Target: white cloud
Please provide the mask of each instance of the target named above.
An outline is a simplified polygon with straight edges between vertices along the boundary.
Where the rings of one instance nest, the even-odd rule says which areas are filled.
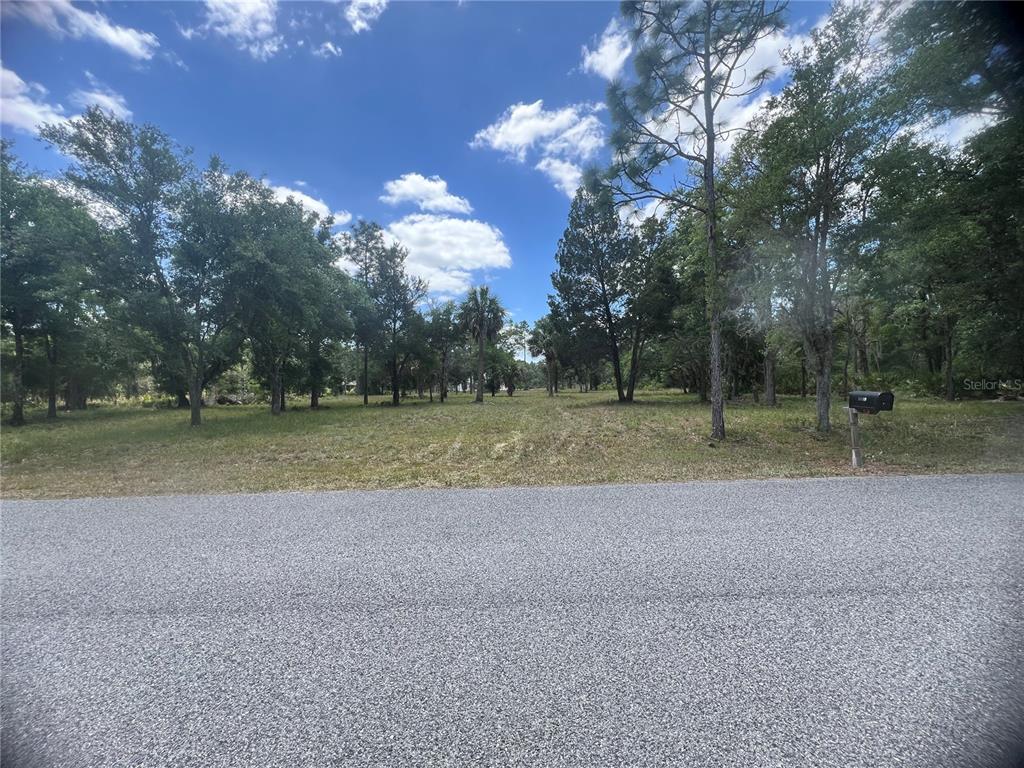
[[[770,71],[769,82],[780,80],[788,76],[789,71],[783,60],[783,54],[789,48],[800,49],[809,39],[808,35],[793,30],[777,32],[760,40],[733,73],[730,82],[733,88],[742,92],[756,75],[766,70]],[[747,96],[723,99],[716,112],[716,155],[724,157],[731,153],[732,146],[771,95],[769,89],[765,87]],[[679,137],[689,137],[690,149],[698,150],[703,141],[703,131],[692,117],[681,110],[670,108],[652,117],[648,124],[651,129],[663,137],[675,140]]]
[[[344,226],[352,220],[352,214],[344,210],[331,211],[330,206],[321,199],[296,189],[281,185],[273,185],[268,182],[263,182],[273,191],[276,200],[284,202],[290,198],[301,204],[304,208],[317,214],[322,218],[334,215],[334,227]]]
[[[570,198],[574,197],[582,179],[582,169],[574,163],[551,157],[544,157],[534,167],[545,174],[555,185],[559,189]]]
[[[433,293],[458,294],[467,291],[472,283],[472,273],[477,270],[510,267],[512,262],[500,230],[480,220],[456,218],[433,214],[411,214],[389,225],[384,232],[388,240],[401,243],[409,250],[409,256],[406,263],[409,273],[427,280]]]
[[[625,224],[629,224],[635,227],[640,225],[647,219],[653,216],[660,217],[666,212],[667,208],[663,200],[649,200],[645,204],[629,203],[619,206],[617,212],[621,221]]]
[[[338,57],[342,55],[342,49],[330,41],[326,41],[313,51],[315,56],[322,58]]]
[[[0,64],[0,100],[2,107],[0,114],[3,123],[26,133],[34,134],[41,124],[61,122],[66,119],[63,108],[60,104],[50,104],[44,100],[48,92],[43,86],[22,80],[13,70],[8,69]]]
[[[108,17],[98,11],[88,11],[74,6],[70,0],[48,0],[44,2],[7,2],[3,4],[4,13],[9,13],[26,19],[58,37],[68,36],[75,39],[90,38],[107,44],[137,59],[150,60],[159,46],[158,38],[151,33],[113,24]]]
[[[418,173],[405,173],[398,179],[386,182],[384,186],[384,194],[378,199],[391,205],[398,205],[405,202],[415,203],[420,210],[434,212],[469,213],[473,210],[467,199],[448,193],[447,182],[437,175],[425,177]]]
[[[231,41],[241,50],[246,51],[255,58],[262,61],[269,59],[283,47],[283,37],[277,33],[277,0],[206,0],[206,20],[202,28]]]
[[[569,137],[582,142],[581,149],[584,155],[590,154],[603,143],[603,130],[600,122],[595,115],[603,105],[585,103],[568,106],[558,110],[544,110],[542,99],[529,104],[521,103],[510,106],[496,122],[476,133],[471,143],[474,148],[486,147],[503,152],[521,162],[525,162],[527,151],[536,147],[557,146],[571,150],[572,142]]]
[[[998,117],[994,115],[986,115],[973,114],[959,116],[948,120],[938,125],[919,124],[911,129],[926,141],[941,143],[953,148],[958,147],[975,135],[998,122]]]
[[[628,32],[616,16],[611,20],[593,50],[583,45],[581,66],[584,71],[596,74],[610,81],[616,80],[620,74],[632,50]]]
[[[388,4],[388,0],[352,0],[345,11],[345,16],[354,32],[359,33],[370,29],[371,25],[381,16]]]
[[[39,180],[41,184],[55,190],[61,196],[79,203],[96,222],[109,229],[124,225],[124,220],[120,213],[110,204],[79,188],[62,178],[43,178]]]
[[[89,89],[77,89],[69,96],[72,102],[83,109],[95,105],[117,117],[124,120],[131,120],[133,113],[128,107],[124,96],[108,87],[93,76],[91,72],[86,71],[86,77],[89,82]]]
[[[540,156],[534,167],[545,173],[561,191],[572,197],[576,188],[568,186],[582,175],[581,163],[592,160],[606,144],[603,124],[596,114],[603,109],[603,105],[586,103],[575,104],[556,110],[544,110],[542,99],[532,103],[520,103],[510,106],[495,123],[477,132],[469,145],[474,148],[489,148],[502,152],[509,158],[523,163],[531,153]]]

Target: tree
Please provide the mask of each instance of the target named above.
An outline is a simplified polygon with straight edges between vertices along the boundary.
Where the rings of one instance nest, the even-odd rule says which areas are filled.
[[[676,272],[678,254],[673,240],[669,235],[668,222],[651,215],[640,226],[631,255],[623,270],[625,293],[622,328],[629,333],[630,362],[626,382],[626,400],[631,403],[640,374],[644,350],[650,339],[664,335],[670,326],[671,313],[681,298],[679,281]]]
[[[57,373],[61,352],[79,324],[84,324],[88,306],[93,303],[89,290],[87,265],[93,252],[100,247],[102,233],[83,206],[59,193],[54,187],[31,175],[11,156],[8,143],[4,142],[0,148],[2,157],[0,212],[0,277],[3,287],[0,315],[14,337],[13,392],[12,425],[23,425],[26,388],[24,378],[28,355],[26,347],[32,339],[40,339],[45,349],[48,410],[47,418],[56,418]]]
[[[826,24],[812,32],[810,45],[786,57],[792,68],[792,81],[765,105],[763,129],[756,139],[757,149],[752,155],[758,169],[753,186],[762,185],[755,195],[782,259],[779,278],[815,376],[817,430],[828,433],[830,427],[831,382],[838,289],[856,253],[848,233],[861,220],[873,190],[867,172],[870,158],[887,150],[907,119],[892,111],[892,91],[888,62],[872,54],[871,42],[881,23],[867,6],[843,6],[835,9]]]
[[[231,311],[248,338],[253,354],[254,370],[271,391],[271,411],[275,416],[285,409],[286,395],[285,376],[288,369],[303,370],[296,364],[313,343],[315,355],[320,355],[320,345],[334,333],[340,336],[346,332],[343,301],[347,279],[342,277],[334,263],[338,254],[329,247],[331,219],[322,220],[293,199],[278,203],[266,185],[246,174],[235,174],[231,195],[241,220],[226,258],[228,265],[225,277]]]
[[[522,351],[523,363],[527,363],[528,342],[530,331],[530,326],[528,322],[524,320],[514,324],[510,328],[509,336],[510,340],[514,345],[516,351]]]
[[[925,0],[907,5],[894,15],[885,37],[889,54],[901,63],[894,73],[893,84],[907,101],[899,107],[909,113],[930,115],[935,122],[967,114],[1003,117],[1024,112],[1024,50],[1021,43],[1019,19],[1012,19],[1011,4],[970,2],[940,2]]]
[[[648,3],[640,1],[623,3],[623,13],[637,48],[635,55],[637,82],[629,88],[614,83],[609,89],[609,100],[615,131],[612,138],[615,159],[610,175],[616,191],[628,202],[658,201],[700,212],[706,223],[706,246],[705,285],[710,332],[710,372],[713,438],[725,439],[724,406],[721,375],[721,324],[725,291],[719,266],[718,204],[716,192],[716,141],[729,138],[736,128],[722,124],[723,101],[753,94],[767,80],[768,72],[746,72],[757,42],[781,28],[783,5],[760,2],[724,2],[720,0],[700,0],[692,3]],[[682,163],[688,177],[696,181],[676,184],[676,175],[665,170]]]
[[[609,188],[599,188],[593,192],[581,187],[577,192],[570,209],[568,225],[559,241],[556,256],[558,270],[552,274],[552,282],[565,315],[574,326],[586,325],[600,329],[611,361],[616,390],[620,403],[627,399],[624,391],[621,360],[621,328],[626,292],[623,272],[638,246],[636,240],[619,220]]]
[[[402,377],[407,363],[414,350],[410,344],[410,327],[419,317],[416,308],[426,294],[426,283],[420,279],[409,276],[405,271],[406,249],[394,243],[377,253],[371,297],[375,303],[376,315],[380,322],[386,351],[392,391],[392,404],[398,406],[400,402]]]
[[[190,167],[168,137],[152,125],[138,126],[91,106],[81,117],[41,128],[40,135],[74,162],[64,176],[78,193],[95,204],[115,231],[120,244],[106,253],[110,258],[95,267],[101,278],[120,302],[134,324],[150,333],[166,352],[163,362],[181,383],[195,382],[198,361],[195,356],[195,331],[202,325],[190,320],[194,296],[181,296],[174,279],[172,251],[176,235],[176,205]],[[192,425],[200,424],[199,405],[192,403]]]
[[[300,337],[299,349],[302,357],[305,371],[302,388],[310,394],[310,407],[314,409],[319,407],[320,398],[327,388],[333,372],[336,346],[350,338],[354,327],[350,308],[361,305],[357,296],[361,292],[348,275],[337,268],[323,270],[321,279],[314,281],[310,287],[310,299]],[[329,252],[331,240],[327,244]]]
[[[234,241],[240,234],[239,218],[236,214],[236,201],[242,198],[243,177],[231,177],[219,159],[214,157],[201,175],[187,179],[180,194],[176,241],[171,249],[172,261],[168,282],[178,300],[188,385],[192,427],[201,425],[201,409],[204,386],[217,374],[237,362],[243,335],[229,304],[228,262]]]
[[[476,402],[483,402],[483,390],[485,378],[486,356],[487,343],[495,340],[500,332],[504,318],[505,312],[497,298],[492,296],[487,285],[470,289],[466,298],[458,308],[458,326],[478,345],[477,366]]]
[[[538,319],[535,323],[528,341],[530,354],[536,357],[543,357],[545,362],[546,387],[548,396],[553,396],[557,393],[558,371],[558,351],[560,344],[559,334],[555,322],[550,314]]]
[[[427,330],[428,343],[438,357],[439,364],[438,379],[440,401],[445,402],[447,398],[450,354],[460,335],[456,317],[457,310],[454,302],[449,300],[432,306],[429,311],[428,325]]]
[[[376,312],[378,305],[374,298],[377,285],[377,270],[384,257],[385,247],[382,228],[374,222],[359,220],[352,228],[351,233],[345,235],[342,244],[343,256],[355,267],[355,279],[362,286],[365,297],[354,309],[354,332],[357,345],[362,351],[362,385],[364,406],[368,404],[370,350],[381,333],[381,319]]]

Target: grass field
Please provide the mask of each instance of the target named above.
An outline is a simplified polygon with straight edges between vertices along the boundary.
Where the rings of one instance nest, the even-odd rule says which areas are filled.
[[[46,423],[39,412],[25,428],[3,428],[0,478],[3,498],[38,498],[283,490],[612,483],[811,476],[850,474],[846,418],[836,402],[833,434],[823,438],[813,431],[813,399],[785,398],[777,409],[748,403],[727,405],[728,441],[715,445],[708,439],[709,409],[691,396],[665,392],[644,392],[635,405],[617,405],[606,392],[561,394],[555,399],[535,389],[515,396],[486,397],[484,405],[473,404],[469,395],[454,395],[446,405],[411,399],[397,409],[372,403],[365,408],[357,397],[329,399],[318,412],[300,407],[274,418],[265,406],[208,407],[203,428],[189,428],[187,412],[106,406],[61,416],[56,423]],[[895,412],[861,418],[867,473],[1024,472],[1024,403],[911,401],[897,397]]]

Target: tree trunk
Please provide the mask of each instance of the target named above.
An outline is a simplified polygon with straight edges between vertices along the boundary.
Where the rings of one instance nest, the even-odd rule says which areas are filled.
[[[638,322],[633,336],[629,371],[628,375],[627,388],[625,400],[633,403],[636,383],[638,376],[644,341],[642,337],[640,323]]]
[[[707,220],[708,260],[706,275],[710,313],[710,380],[712,416],[711,438],[721,440],[726,438],[721,364],[721,329],[720,292],[717,255],[717,214],[715,180],[715,116],[714,93],[715,86],[714,73],[711,66],[712,24],[710,4],[705,12],[705,27],[703,60],[703,89],[705,137],[704,178],[705,215]]]
[[[442,403],[446,401],[448,385],[447,378],[447,364],[448,352],[446,349],[442,352],[439,388],[439,397]]]
[[[25,398],[24,381],[24,338],[19,324],[14,328],[15,344],[15,356],[12,374],[14,387],[12,414],[10,421],[11,426],[20,426],[25,423],[24,412],[24,402]]]
[[[714,309],[711,321],[710,368],[710,393],[712,413],[712,425],[711,438],[720,440],[725,438],[724,404],[723,395],[721,363],[721,335],[720,318],[718,312]]]
[[[399,371],[397,359],[397,353],[393,357],[391,364],[392,372],[392,402],[393,406],[399,406],[401,393],[400,388]]]
[[[187,391],[182,387],[178,387],[176,391],[177,402],[176,403],[176,407],[180,409],[186,409],[190,408],[190,404]]]
[[[831,378],[832,358],[832,343],[831,335],[827,333],[819,333],[805,340],[814,365],[816,406],[817,418],[817,430],[822,433],[828,433],[830,429]]]
[[[194,427],[201,426],[202,420],[201,412],[202,400],[202,370],[198,365],[191,378],[189,391],[190,409],[190,425]]]
[[[363,404],[368,405],[368,345],[364,345],[363,350]]]
[[[765,351],[764,372],[764,392],[765,404],[769,406],[776,406],[777,402],[775,377],[776,369],[777,352],[774,348],[770,347]]]
[[[319,403],[320,393],[317,387],[312,387],[310,394],[310,408],[315,409],[319,408]]]
[[[56,341],[51,339],[49,333],[45,337],[47,364],[47,390],[48,398],[46,419],[50,420],[57,418],[57,391],[56,382],[57,352]]]
[[[826,433],[830,432],[830,403],[831,365],[820,367],[816,372],[816,390],[817,428],[819,432]]]
[[[273,415],[279,415],[282,411],[284,407],[284,402],[281,371],[281,365],[276,359],[273,364],[271,375],[271,411]]]
[[[956,395],[954,383],[953,358],[953,333],[955,326],[955,321],[947,316],[945,325],[944,344],[944,363],[945,399],[948,401],[954,401]]]
[[[482,323],[480,330],[478,353],[478,366],[475,402],[483,403],[483,388],[485,365],[485,360],[486,330],[485,323]]]
[[[800,389],[801,397],[805,399],[807,394],[807,376],[806,353],[801,361],[801,382]]]
[[[614,321],[605,291],[603,279],[601,284],[603,305],[611,354],[613,370],[613,376],[616,387],[617,395],[619,402],[624,402],[626,398],[624,391],[621,367],[621,360],[617,336],[614,325]]]
[[[850,316],[848,297],[847,298],[847,310],[846,314],[847,328],[847,336],[846,353],[843,366],[843,385],[842,392],[850,392],[849,379],[849,370],[850,364],[853,359],[853,347],[854,349],[853,337],[852,320]]]
[[[862,327],[857,331],[855,340],[856,346],[856,359],[855,372],[865,375],[870,374],[868,358],[868,330],[869,318],[865,309],[862,314]]]

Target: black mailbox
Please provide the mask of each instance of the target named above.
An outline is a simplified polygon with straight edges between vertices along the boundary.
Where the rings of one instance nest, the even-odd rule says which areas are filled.
[[[873,414],[883,411],[893,411],[894,397],[893,392],[858,391],[851,391],[849,394],[849,407],[859,412],[869,414]]]

